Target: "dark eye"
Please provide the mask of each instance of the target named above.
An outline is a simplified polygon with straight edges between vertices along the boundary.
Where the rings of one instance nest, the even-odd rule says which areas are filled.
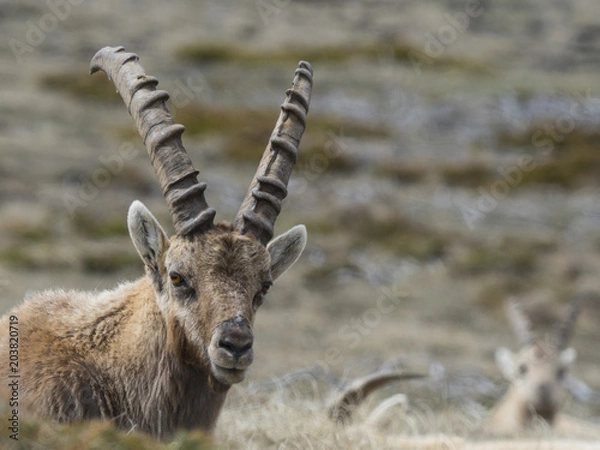
[[[185,284],[185,280],[183,278],[179,273],[175,272],[170,272],[169,275],[171,281],[174,287],[175,286],[180,286]]]
[[[524,376],[528,371],[528,366],[525,364],[521,364],[518,369],[519,374],[520,376]]]
[[[267,281],[262,284],[261,289],[255,296],[253,300],[253,304],[254,308],[257,308],[262,305],[264,297],[273,283],[271,281]]]
[[[566,373],[566,369],[564,368],[559,368],[557,371],[556,375],[558,380],[563,380],[565,377]]]

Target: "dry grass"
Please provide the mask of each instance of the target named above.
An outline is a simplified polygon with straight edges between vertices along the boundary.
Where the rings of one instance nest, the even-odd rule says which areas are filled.
[[[36,420],[21,418],[19,420],[19,426],[18,443],[3,436],[0,448],[15,450],[29,450],[33,449],[56,450],[103,450],[107,449],[120,450],[198,450],[215,448],[211,439],[199,432],[178,433],[168,444],[156,440],[133,430],[128,432],[119,431],[107,423],[99,422],[84,423],[67,426]],[[5,414],[1,416],[3,423],[8,421],[9,415]]]
[[[354,411],[352,423],[346,426],[338,426],[327,418],[325,405],[335,389],[323,385],[323,380],[309,377],[291,379],[285,377],[244,390],[236,390],[230,396],[220,420],[216,437],[224,448],[235,449],[254,449],[273,448],[288,449],[307,448],[322,449],[345,448],[360,448],[369,449],[390,448],[424,450],[429,449],[505,449],[509,448],[540,449],[568,448],[567,444],[586,447],[592,444],[591,439],[575,435],[571,436],[539,430],[501,438],[491,438],[477,431],[486,417],[480,413],[442,400],[432,400],[433,408],[421,400],[410,398],[408,409],[397,408],[389,410],[384,419],[374,423],[367,424],[369,415],[388,393],[383,395],[375,394]],[[392,392],[402,390],[402,383],[396,383]]]
[[[422,450],[435,449],[479,450],[516,448],[521,449],[594,449],[592,438],[540,430],[499,438],[491,438],[477,431],[485,418],[482,414],[438,398],[427,404],[421,399],[410,398],[408,409],[397,408],[389,410],[382,420],[367,424],[369,415],[382,400],[395,391],[403,391],[404,383],[394,383],[393,389],[374,394],[354,411],[352,422],[346,426],[338,426],[328,419],[325,406],[336,389],[326,377],[298,373],[265,382],[232,388],[217,427],[214,440],[222,449],[326,449],[349,448],[372,449],[390,448]],[[118,431],[106,423],[92,422],[67,426],[45,421],[33,420],[22,413],[20,417],[19,442],[3,443],[2,448],[22,450],[36,448],[70,450],[99,450],[109,448],[119,450],[193,450],[214,448],[212,440],[198,432],[177,433],[171,440],[162,443],[132,430],[127,432]],[[0,418],[7,422],[8,415],[4,411]]]

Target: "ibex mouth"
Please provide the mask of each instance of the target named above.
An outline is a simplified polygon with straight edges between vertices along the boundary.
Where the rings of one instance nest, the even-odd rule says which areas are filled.
[[[221,383],[226,385],[230,385],[238,383],[244,380],[246,372],[246,369],[226,368],[213,364],[212,367],[213,376]]]
[[[240,382],[244,379],[246,370],[251,364],[253,360],[253,336],[247,321],[240,319],[235,319],[221,324],[215,331],[211,339],[208,351],[211,362],[213,375],[222,383],[231,384]]]
[[[213,351],[209,350],[209,354],[211,358],[211,367],[213,374],[221,383],[230,384],[238,383],[243,381],[247,368],[252,364],[252,350],[249,350],[242,358],[237,358],[222,349],[217,349]]]

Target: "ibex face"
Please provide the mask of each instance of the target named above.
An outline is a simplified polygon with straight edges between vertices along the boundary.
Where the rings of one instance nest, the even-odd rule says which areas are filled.
[[[157,300],[166,321],[180,330],[181,336],[172,336],[174,346],[180,350],[178,355],[184,363],[205,364],[203,368],[211,371],[214,380],[226,386],[242,381],[246,370],[253,360],[253,340],[252,327],[255,314],[274,280],[292,265],[300,255],[306,242],[306,233],[303,226],[297,226],[271,242],[266,248],[256,239],[242,234],[226,226],[218,226],[200,235],[188,238],[175,235],[169,240],[161,227],[149,211],[139,202],[134,202],[130,208],[128,223],[133,242],[145,263],[147,271],[152,278]]]
[[[537,342],[523,349],[516,355],[504,348],[498,349],[496,355],[496,360],[504,375],[511,383],[511,388],[514,394],[523,401],[531,412],[545,419],[548,423],[552,423],[564,400],[565,394],[563,383],[566,374],[576,357],[575,349],[569,348],[561,351],[552,346]]]
[[[192,245],[176,238],[166,258],[166,271],[170,280],[168,284],[169,296],[172,300],[175,314],[181,321],[187,340],[195,346],[201,354],[208,354],[212,373],[216,380],[227,385],[241,381],[253,358],[253,342],[252,327],[255,313],[272,283],[268,251],[260,243],[241,235],[214,231],[195,240]],[[202,255],[202,259],[194,258],[196,251]]]
[[[508,317],[523,348],[516,354],[503,347],[496,350],[496,361],[503,374],[511,383],[508,393],[497,409],[494,418],[496,423],[501,424],[510,423],[519,428],[526,428],[532,418],[539,417],[552,426],[564,400],[566,393],[563,383],[570,367],[576,359],[576,350],[567,347],[581,304],[575,301],[570,304],[568,316],[557,324],[554,332],[546,342],[534,338],[529,320],[516,301],[512,300],[507,303]]]

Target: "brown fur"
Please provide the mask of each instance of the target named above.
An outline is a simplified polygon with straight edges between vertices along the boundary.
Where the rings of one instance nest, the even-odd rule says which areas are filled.
[[[7,331],[9,316],[18,316],[19,344],[20,403],[30,411],[65,422],[102,418],[113,420],[120,428],[136,428],[160,437],[167,436],[177,428],[213,429],[230,385],[241,380],[251,360],[251,351],[232,364],[241,366],[232,373],[215,366],[215,358],[221,364],[223,350],[214,342],[215,336],[228,336],[221,328],[236,318],[244,318],[230,326],[237,332],[239,327],[251,327],[264,291],[264,283],[271,281],[269,250],[255,239],[240,234],[227,226],[219,226],[201,235],[190,238],[175,236],[169,240],[145,207],[134,204],[130,211],[129,223],[132,237],[146,265],[147,275],[135,281],[123,284],[113,290],[96,293],[55,290],[38,293],[2,318],[0,326]],[[8,379],[8,335],[3,332],[0,341],[0,361],[3,379]],[[184,288],[174,286],[168,276],[175,270],[187,281]],[[285,266],[291,266],[299,254],[297,246],[296,254]],[[287,237],[286,247],[294,240]]]

